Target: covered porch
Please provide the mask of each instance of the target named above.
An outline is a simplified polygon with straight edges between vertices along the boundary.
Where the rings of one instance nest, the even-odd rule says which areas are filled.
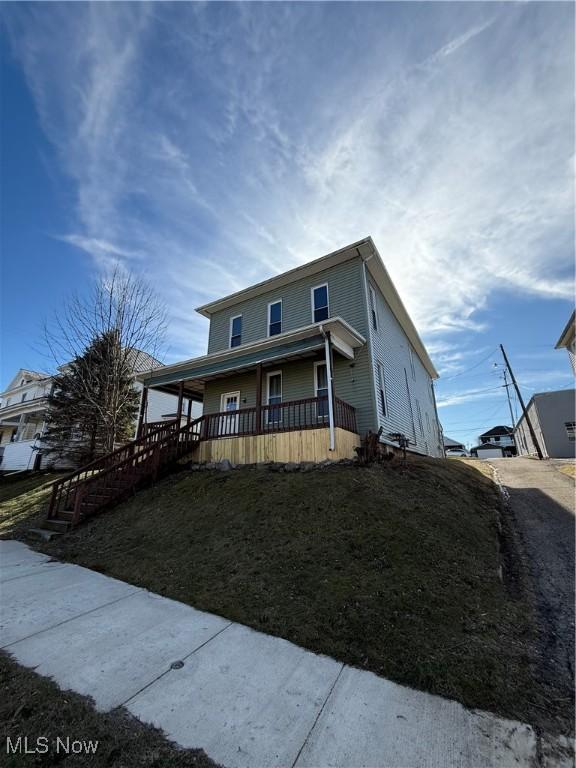
[[[198,459],[207,461],[227,458],[238,463],[251,463],[255,461],[318,461],[323,459],[353,457],[358,438],[355,407],[336,395],[334,380],[334,362],[337,357],[353,362],[356,350],[365,344],[364,338],[340,318],[336,318],[255,342],[140,375],[144,387],[139,422],[139,435],[146,429],[145,415],[147,392],[151,388],[178,395],[177,419],[184,423],[191,422],[192,402],[202,402],[204,413],[195,423],[199,440]]]

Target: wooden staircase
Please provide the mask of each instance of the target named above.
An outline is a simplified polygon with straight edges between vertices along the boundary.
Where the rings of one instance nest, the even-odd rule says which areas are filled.
[[[43,528],[57,532],[64,532],[95,514],[106,510],[126,499],[140,487],[156,480],[161,473],[183,456],[193,451],[200,441],[203,417],[182,426],[176,420],[164,423],[160,426],[151,430],[136,440],[98,459],[55,482],[52,487],[52,493],[47,518]]]

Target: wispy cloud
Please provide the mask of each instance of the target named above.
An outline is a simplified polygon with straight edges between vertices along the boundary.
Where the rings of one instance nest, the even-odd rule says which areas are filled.
[[[573,170],[573,8],[557,4],[422,5],[416,26],[411,6],[275,4],[93,4],[15,6],[4,13],[16,56],[21,61],[47,133],[57,147],[63,168],[77,186],[76,227],[60,236],[87,253],[104,269],[111,258],[136,263],[163,293],[174,315],[171,330],[174,357],[203,351],[206,321],[193,315],[192,307],[371,233],[412,315],[429,340],[450,345],[455,333],[483,330],[477,314],[494,290],[550,297],[571,297]],[[443,352],[443,370],[454,373],[465,362],[456,346]]]

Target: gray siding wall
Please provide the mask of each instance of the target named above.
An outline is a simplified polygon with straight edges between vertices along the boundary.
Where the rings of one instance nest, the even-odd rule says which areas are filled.
[[[394,432],[404,433],[416,445],[410,447],[420,452],[434,456],[443,456],[441,435],[437,419],[432,388],[432,380],[416,353],[412,349],[412,364],[410,353],[411,345],[400,325],[393,314],[384,297],[367,274],[368,285],[374,290],[376,300],[377,330],[373,328],[370,314],[369,339],[377,386],[376,403],[378,414],[378,425],[384,427],[384,434]],[[379,394],[377,367],[379,361],[382,366],[386,382],[386,415],[383,411]]]
[[[576,443],[569,440],[565,424],[576,420],[574,396],[576,392],[572,389],[554,392],[537,394],[530,405],[528,412],[542,450],[545,457],[556,458],[573,458],[575,454]],[[515,433],[517,447],[519,455],[536,455],[536,451],[531,438],[525,418],[522,417],[516,428]]]
[[[242,344],[253,342],[266,338],[268,334],[268,303],[282,299],[283,305],[282,331],[288,331],[309,325],[313,322],[311,302],[311,288],[324,283],[328,283],[329,291],[329,311],[331,317],[340,316],[365,336],[366,320],[362,302],[362,267],[361,258],[357,257],[320,273],[312,277],[299,280],[278,290],[272,291],[240,303],[231,308],[215,313],[211,317],[208,346],[208,354],[229,349],[230,318],[241,314],[243,318]]]

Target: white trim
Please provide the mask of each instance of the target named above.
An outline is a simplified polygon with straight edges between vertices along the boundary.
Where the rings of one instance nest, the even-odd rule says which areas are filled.
[[[238,404],[238,410],[240,407],[240,391],[232,391],[226,392],[221,394],[220,403],[220,408],[221,412],[226,410],[224,406],[225,398],[232,396],[236,396]]]
[[[330,304],[329,287],[328,282],[325,282],[312,287],[311,287],[310,291],[311,299],[311,318],[313,324],[326,322],[330,317]],[[314,291],[322,287],[326,287],[327,299],[327,318],[323,320],[317,321],[315,319]]]
[[[283,331],[283,302],[282,298],[274,300],[268,303],[267,318],[267,337],[272,338],[275,336],[279,336]],[[279,303],[281,307],[280,327],[281,326],[280,334],[275,334],[272,336],[270,332],[271,320],[271,307]]]
[[[273,376],[280,376],[280,404],[283,400],[283,379],[282,370],[274,370],[266,373],[266,406],[275,405],[270,403],[270,378]],[[276,412],[269,408],[266,412],[266,424],[278,424],[282,422],[283,418],[283,412],[280,407]],[[277,415],[279,418],[273,418],[273,415]]]
[[[334,414],[333,391],[333,379],[330,340],[328,335],[325,336],[325,356],[327,371],[328,397],[329,423],[330,441],[329,450],[332,451],[335,449],[335,431]]]
[[[322,366],[326,366],[325,360],[319,360],[314,362],[313,366],[314,374],[314,397],[318,397],[318,389],[317,382],[318,384],[317,368],[322,365]],[[328,374],[328,368],[327,371]]]
[[[230,317],[229,326],[229,349],[236,349],[242,345],[243,327],[243,321],[240,336],[240,344],[234,347],[232,345],[232,335],[233,321],[239,318],[243,318],[243,314],[240,314]]]
[[[235,416],[229,416],[225,415],[218,417],[218,434],[223,437],[227,434],[233,435],[237,432],[238,420],[239,416],[237,412],[240,410],[240,391],[232,391],[230,392],[222,393],[220,400],[220,411],[226,414],[234,414],[234,411],[228,411],[225,407],[225,399],[229,397],[236,397],[237,405],[236,414]]]
[[[270,405],[269,399],[270,395],[270,379],[272,376],[279,375],[281,380],[280,398],[282,403],[283,397],[283,378],[282,369],[271,371],[266,373],[266,400],[265,405]]]

